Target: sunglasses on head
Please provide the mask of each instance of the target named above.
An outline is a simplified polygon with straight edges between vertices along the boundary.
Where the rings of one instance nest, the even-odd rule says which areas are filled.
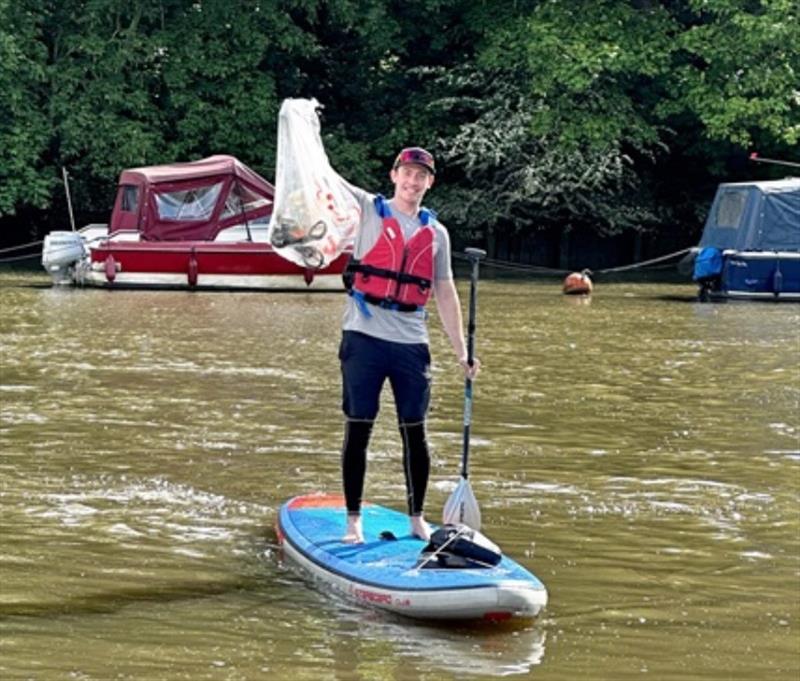
[[[435,167],[434,160],[431,154],[421,149],[404,149],[399,155],[395,163],[395,168],[402,164],[413,163],[422,165],[433,173]]]
[[[432,159],[429,155],[419,151],[409,151],[404,153],[403,160],[410,161],[426,163],[431,163]]]

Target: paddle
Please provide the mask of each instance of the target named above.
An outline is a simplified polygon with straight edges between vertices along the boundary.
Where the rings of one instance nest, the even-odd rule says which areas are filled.
[[[476,530],[480,529],[481,519],[480,510],[468,479],[468,466],[472,402],[472,380],[466,377],[465,384],[463,446],[461,468],[461,477],[457,486],[444,506],[443,517],[444,524],[464,524]],[[472,367],[474,360],[474,345],[475,337],[477,284],[480,259],[486,256],[486,251],[474,248],[466,248],[465,252],[471,264],[470,291],[467,348],[467,362]]]

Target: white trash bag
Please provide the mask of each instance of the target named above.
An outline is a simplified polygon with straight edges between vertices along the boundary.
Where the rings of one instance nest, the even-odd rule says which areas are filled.
[[[320,125],[317,110],[320,106],[316,99],[285,99],[282,104],[279,115],[275,194],[273,210],[269,226],[269,241],[281,256],[303,267],[314,269],[324,268],[339,256],[347,246],[353,243],[361,215],[360,207],[344,180],[333,170],[324,149],[320,135]]]

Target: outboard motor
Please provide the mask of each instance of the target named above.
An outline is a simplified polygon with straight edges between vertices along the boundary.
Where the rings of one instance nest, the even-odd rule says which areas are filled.
[[[68,231],[54,231],[45,236],[42,253],[42,264],[44,268],[51,276],[56,284],[65,284],[72,283],[72,275],[75,264],[83,260],[86,255],[86,248],[83,238],[78,232]]]
[[[430,540],[421,553],[417,568],[483,569],[493,567],[499,564],[503,558],[500,548],[479,532],[465,525],[445,525],[432,533]]]

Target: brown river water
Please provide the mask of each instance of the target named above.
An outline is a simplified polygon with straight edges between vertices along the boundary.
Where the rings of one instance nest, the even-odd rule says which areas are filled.
[[[53,289],[42,274],[0,273],[0,679],[122,679],[463,680],[502,676],[538,679],[799,679],[800,663],[800,305],[746,304],[711,305],[692,302],[692,285],[600,282],[591,300],[563,297],[557,281],[483,280],[480,285],[477,351],[485,367],[475,386],[471,479],[490,538],[545,581],[551,602],[538,621],[515,626],[431,626],[361,610],[317,589],[282,561],[273,528],[278,507],[289,497],[318,490],[339,491],[341,428],[337,351],[342,294],[141,292]],[[429,419],[434,462],[427,512],[436,520],[459,475],[463,385],[437,319],[432,320],[435,392]],[[386,393],[370,456],[367,497],[401,509],[403,492],[399,445],[390,395]]]

